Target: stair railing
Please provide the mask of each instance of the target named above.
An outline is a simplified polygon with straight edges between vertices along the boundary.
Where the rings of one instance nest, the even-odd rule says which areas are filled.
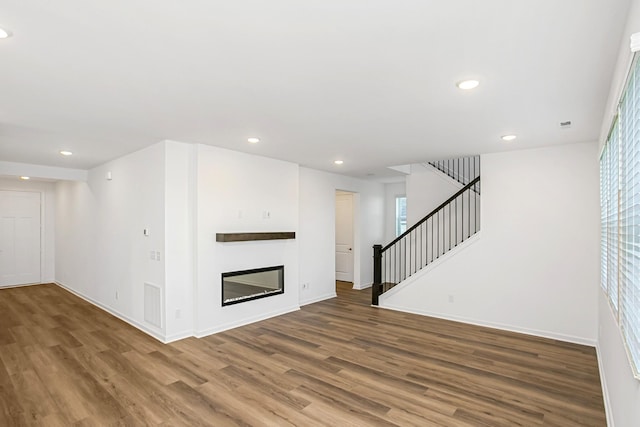
[[[372,289],[372,304],[377,306],[380,295],[434,261],[478,232],[480,228],[480,177],[478,176],[386,246],[374,245],[374,273]]]
[[[463,185],[466,185],[480,175],[480,156],[476,155],[477,156],[471,156],[437,161],[429,162],[427,163]],[[473,189],[478,193],[477,188]]]

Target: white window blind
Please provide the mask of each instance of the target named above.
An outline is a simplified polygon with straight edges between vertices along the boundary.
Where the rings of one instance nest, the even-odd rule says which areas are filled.
[[[617,312],[618,308],[618,248],[619,244],[618,225],[619,193],[618,189],[620,168],[619,167],[619,137],[618,122],[616,122],[610,135],[608,143],[610,149],[607,157],[608,163],[607,169],[609,174],[608,181],[609,188],[608,192],[607,211],[607,236],[608,242],[607,247],[608,251],[607,258],[607,287],[610,301]]]
[[[619,211],[620,237],[619,252],[620,261],[619,288],[619,322],[628,347],[629,353],[633,360],[636,368],[640,367],[640,250],[640,179],[638,175],[640,171],[640,85],[638,67],[636,66],[632,73],[620,107],[620,135],[619,140],[621,157]]]
[[[623,335],[628,354],[636,377],[640,377],[640,225],[640,63],[635,61],[619,106],[618,114],[600,159],[601,231],[601,286],[607,294]]]

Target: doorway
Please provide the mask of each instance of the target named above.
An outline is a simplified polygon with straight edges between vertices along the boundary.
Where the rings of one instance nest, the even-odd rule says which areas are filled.
[[[41,194],[34,192],[8,191],[1,190],[0,195],[0,287],[4,287],[37,283],[41,283]]]
[[[336,281],[347,282],[354,284],[354,267],[355,263],[354,250],[354,193],[343,191],[336,191],[335,228],[335,270]]]

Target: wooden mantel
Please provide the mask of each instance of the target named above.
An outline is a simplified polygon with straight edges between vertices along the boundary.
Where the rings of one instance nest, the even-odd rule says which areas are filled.
[[[237,242],[246,241],[269,240],[295,239],[295,232],[246,232],[242,233],[216,233],[216,242]]]

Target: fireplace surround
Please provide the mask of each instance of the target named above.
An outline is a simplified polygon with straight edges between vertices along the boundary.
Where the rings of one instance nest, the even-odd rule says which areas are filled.
[[[222,306],[226,306],[285,293],[284,292],[284,265],[222,273]]]

